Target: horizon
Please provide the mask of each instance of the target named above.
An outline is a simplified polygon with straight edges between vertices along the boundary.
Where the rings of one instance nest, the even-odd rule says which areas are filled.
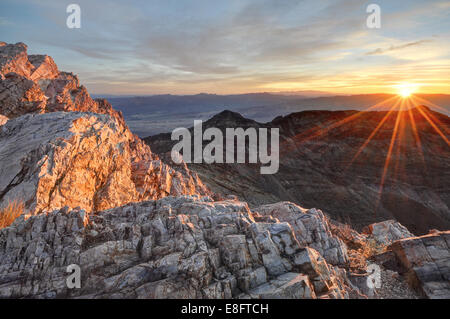
[[[259,93],[288,93],[298,91],[313,91],[328,95],[383,94],[401,94],[402,89],[418,94],[445,94],[449,92],[450,52],[448,45],[450,38],[450,5],[447,1],[409,2],[376,1],[381,8],[381,27],[373,29],[366,27],[368,2],[332,0],[309,4],[299,1],[274,2],[234,1],[219,4],[193,0],[190,4],[168,1],[152,1],[150,6],[135,0],[127,3],[120,1],[78,1],[81,11],[81,29],[69,29],[66,25],[66,4],[47,0],[37,4],[27,0],[15,1],[7,0],[0,3],[0,40],[10,43],[23,42],[27,44],[30,54],[47,54],[53,57],[60,69],[73,71],[93,95],[194,95],[202,93],[224,95]]]
[[[124,97],[142,97],[165,96],[180,96],[178,97],[187,96],[212,95],[217,96],[247,95],[267,94],[274,95],[290,96],[302,98],[307,99],[330,98],[335,97],[345,97],[366,96],[383,95],[398,96],[398,93],[384,93],[380,92],[372,93],[344,94],[337,94],[329,92],[322,92],[323,95],[312,95],[302,94],[297,91],[273,91],[275,92],[267,91],[262,92],[249,92],[237,93],[235,94],[202,92],[189,94],[159,93],[155,94],[120,94],[96,93],[90,94],[96,98],[109,97],[113,98]],[[419,96],[424,95],[439,95],[450,96],[450,93],[414,93],[413,95]]]

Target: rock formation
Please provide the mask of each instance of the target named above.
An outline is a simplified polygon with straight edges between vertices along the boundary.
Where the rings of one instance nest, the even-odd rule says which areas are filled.
[[[75,111],[103,113],[122,118],[121,114],[113,109],[106,100],[93,100],[90,96],[85,87],[80,84],[77,76],[71,73],[60,72],[52,58],[46,55],[27,55],[27,47],[24,43],[8,44],[1,42],[0,47],[0,99],[0,114],[12,118],[28,113],[40,113],[60,111]]]
[[[387,246],[397,240],[411,237],[415,237],[408,229],[399,223],[393,220],[388,220],[383,222],[371,224],[363,229],[363,233],[368,235],[368,238],[375,240],[376,243],[381,244]]]
[[[420,290],[423,294],[429,298],[438,299],[446,299],[450,298],[450,230],[443,232],[437,232],[424,236],[399,240],[390,245],[388,249],[393,252],[401,267],[400,272],[405,273],[406,277],[410,284]]]
[[[115,298],[295,298],[345,298],[357,291],[347,279],[345,270],[329,263],[314,249],[304,245],[297,239],[298,232],[287,222],[282,222],[268,215],[250,211],[246,203],[231,200],[215,202],[209,197],[184,196],[180,197],[168,197],[155,201],[146,201],[91,214],[79,209],[71,210],[67,208],[16,220],[13,225],[0,231],[0,297],[32,297],[39,298],[62,297]],[[313,219],[322,230],[328,228],[323,219],[317,219],[317,211],[305,210],[290,203],[281,203],[271,209],[291,221]],[[66,286],[66,266],[77,263],[81,268],[83,288],[70,290]],[[311,244],[322,250],[332,241],[340,242],[331,235],[327,239],[316,237],[311,239]]]
[[[42,55],[27,55],[26,44],[2,44],[0,46],[0,67],[2,79],[0,83],[0,112],[11,119],[0,128],[0,208],[15,200],[23,201],[28,212],[35,213],[57,209],[66,206],[73,208],[80,207],[88,212],[102,210],[141,200],[161,198],[168,195],[197,194],[210,194],[195,174],[191,174],[186,166],[179,165],[174,169],[162,163],[140,139],[130,132],[120,113],[116,112],[106,100],[92,100],[84,87],[80,86],[77,77],[70,73],[60,72],[50,56]]]

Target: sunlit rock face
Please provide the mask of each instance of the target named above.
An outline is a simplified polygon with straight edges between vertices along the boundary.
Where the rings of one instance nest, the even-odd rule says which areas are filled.
[[[5,124],[8,120],[8,118],[6,116],[0,115],[0,126]]]
[[[415,235],[408,231],[408,229],[399,223],[393,220],[388,220],[386,221],[369,225],[363,229],[363,233],[367,235],[369,239],[373,239],[376,243],[384,245],[389,245],[395,241],[401,239],[412,237]]]
[[[168,195],[197,194],[205,195],[210,193],[195,174],[191,174],[185,165],[179,165],[174,169],[161,162],[142,141],[129,130],[123,119],[122,114],[114,110],[105,99],[93,100],[74,74],[59,71],[52,58],[46,55],[27,55],[27,47],[24,43],[8,44],[1,42],[0,50],[0,208],[15,200],[23,202],[28,213],[39,213],[67,206],[71,208],[80,207],[88,212],[107,209],[135,201],[160,198]]]
[[[189,196],[168,197],[159,200],[134,203],[89,215],[79,209],[70,210],[66,208],[49,213],[16,220],[13,225],[0,231],[0,297],[70,298],[74,297],[107,298],[346,298],[358,295],[358,290],[348,283],[346,271],[330,264],[314,249],[302,244],[289,222],[282,222],[250,210],[246,203],[233,200],[214,201],[209,197]],[[81,267],[82,281],[80,289],[68,289],[66,285],[66,266],[76,264]],[[276,208],[286,211],[290,203],[281,203]],[[315,218],[314,212],[304,211],[303,215]],[[318,220],[320,228],[327,228],[323,220]]]
[[[60,111],[78,111],[108,114],[122,119],[122,114],[114,110],[106,100],[95,100],[91,98],[85,87],[80,84],[77,76],[71,73],[59,71],[57,66],[51,57],[46,55],[27,55],[27,47],[24,43],[8,44],[1,42],[0,47],[0,114],[11,118],[30,113],[42,113]]]
[[[70,112],[55,112],[44,114],[30,114],[10,120],[0,128],[0,193],[1,207],[14,200],[23,201],[30,212],[37,213],[67,206],[72,208],[79,207],[89,212],[119,206],[129,202],[147,199],[154,199],[169,195],[207,193],[201,182],[187,171],[176,171],[164,164],[151,153],[150,149],[139,140],[117,119],[105,114]]]

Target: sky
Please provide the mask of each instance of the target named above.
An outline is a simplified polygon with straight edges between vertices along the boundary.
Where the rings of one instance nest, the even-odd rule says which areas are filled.
[[[203,0],[120,1],[116,0],[98,1],[65,0],[46,1],[0,0],[0,40],[10,43],[23,42],[28,45],[29,54],[46,54],[53,57],[60,70],[75,72],[91,94],[103,95],[192,94],[203,93],[232,94],[254,92],[321,91],[339,94],[372,93],[395,93],[405,85],[421,93],[450,93],[450,1],[334,0],[229,0],[225,1]],[[72,2],[81,7],[81,29],[68,29],[66,8]],[[381,9],[381,28],[368,28],[366,7],[375,2]]]

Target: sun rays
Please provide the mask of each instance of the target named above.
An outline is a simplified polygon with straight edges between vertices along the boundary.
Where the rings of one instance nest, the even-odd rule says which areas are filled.
[[[397,180],[398,174],[406,174],[404,159],[411,155],[405,154],[411,149],[407,147],[408,143],[412,143],[414,151],[418,154],[425,173],[427,168],[422,135],[427,131],[426,126],[430,127],[445,143],[444,149],[450,147],[449,130],[438,118],[430,108],[448,113],[447,109],[434,104],[424,98],[414,94],[417,88],[409,84],[398,88],[398,94],[376,104],[362,111],[355,112],[345,117],[332,122],[321,123],[293,137],[297,147],[311,140],[319,140],[327,136],[333,131],[337,134],[343,133],[349,136],[354,133],[356,138],[359,131],[355,121],[368,111],[381,111],[385,112],[367,137],[358,148],[355,153],[345,166],[343,171],[345,176],[347,171],[364,152],[369,145],[382,130],[385,135],[387,131],[391,131],[388,139],[389,143],[385,150],[379,150],[386,153],[380,174],[377,196],[378,198],[374,206],[374,215],[378,211],[384,189],[388,180]],[[340,132],[335,130],[345,125],[345,129]],[[324,143],[319,143],[318,147],[322,147],[326,144],[324,139]]]

